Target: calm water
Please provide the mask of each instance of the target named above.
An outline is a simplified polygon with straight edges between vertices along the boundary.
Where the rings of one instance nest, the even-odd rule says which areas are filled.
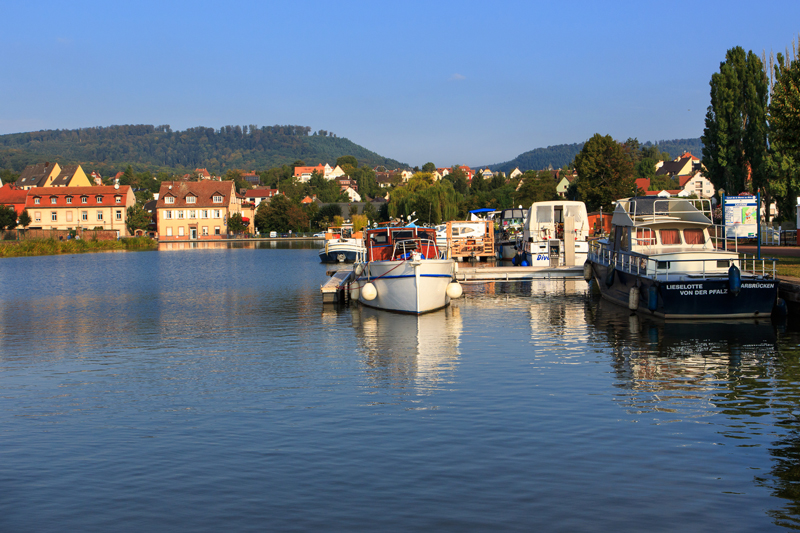
[[[755,322],[705,325],[652,323],[597,300],[582,281],[469,286],[465,297],[447,310],[415,318],[360,308],[323,307],[318,287],[327,279],[314,248],[257,247],[3,259],[0,266],[0,531],[587,531],[750,531],[800,526],[800,338],[792,325]]]

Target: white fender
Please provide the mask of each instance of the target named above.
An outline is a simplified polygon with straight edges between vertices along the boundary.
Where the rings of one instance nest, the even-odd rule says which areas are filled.
[[[457,299],[463,294],[463,290],[461,286],[458,282],[452,282],[447,285],[446,291],[447,295],[452,299]]]
[[[635,311],[637,310],[639,305],[640,291],[638,287],[631,287],[629,294],[629,299],[628,306],[630,310]]]
[[[592,269],[591,264],[588,260],[584,263],[583,270],[583,275],[586,282],[591,281],[592,277]]]
[[[365,284],[361,290],[361,296],[365,299],[363,300],[371,301],[375,299],[377,295],[377,291],[374,284],[370,283]]]

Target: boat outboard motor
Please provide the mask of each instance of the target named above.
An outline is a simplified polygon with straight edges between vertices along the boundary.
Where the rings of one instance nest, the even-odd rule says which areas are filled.
[[[729,290],[734,296],[738,295],[741,289],[741,276],[739,268],[735,265],[732,264],[728,271],[729,281]]]

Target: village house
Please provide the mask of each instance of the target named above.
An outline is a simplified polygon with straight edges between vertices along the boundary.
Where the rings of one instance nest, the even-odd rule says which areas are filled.
[[[569,188],[573,181],[577,178],[577,174],[573,173],[566,173],[558,179],[559,171],[554,171],[556,174],[557,185],[556,186],[556,191],[559,196],[566,199],[566,194]]]
[[[164,181],[161,185],[156,211],[159,240],[163,241],[182,240],[209,240],[225,238],[228,232],[227,223],[230,215],[241,212],[241,206],[237,204],[233,181],[202,181],[198,182]]]
[[[51,181],[49,186],[54,187],[90,187],[92,184],[80,165],[69,165],[61,168],[61,170],[57,176]]]
[[[11,206],[16,210],[17,217],[25,210],[28,192],[27,190],[21,189],[11,184],[4,184],[0,189],[0,205]]]
[[[14,185],[18,188],[28,190],[38,187],[46,187],[61,173],[61,167],[56,163],[46,162],[27,166],[22,172]]]
[[[254,189],[247,190],[244,194],[245,201],[253,204],[256,208],[263,202],[269,202],[271,198],[279,193],[278,189],[262,188]]]
[[[32,221],[28,228],[34,229],[53,230],[92,229],[97,228],[115,231],[118,237],[129,236],[126,225],[127,217],[127,209],[136,203],[135,196],[130,186],[89,186],[85,187],[57,187],[35,188],[27,193],[26,208]]]

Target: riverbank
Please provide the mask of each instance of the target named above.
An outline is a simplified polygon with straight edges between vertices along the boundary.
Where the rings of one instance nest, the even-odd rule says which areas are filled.
[[[67,240],[43,239],[16,241],[0,241],[0,257],[17,257],[70,254],[112,251],[131,251],[154,250],[158,249],[158,242],[147,237],[135,237],[125,239],[104,241],[100,240],[71,239]]]

